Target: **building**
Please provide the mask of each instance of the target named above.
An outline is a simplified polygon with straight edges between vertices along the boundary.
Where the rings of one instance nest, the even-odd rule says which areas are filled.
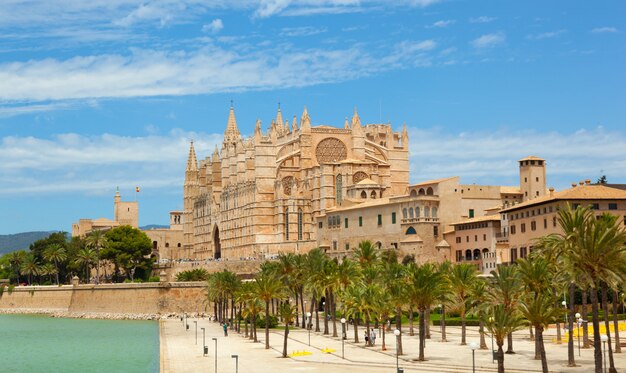
[[[407,190],[409,176],[408,153],[408,134],[405,126],[401,132],[394,132],[389,124],[362,124],[356,109],[350,121],[346,118],[343,128],[321,125],[313,126],[306,107],[299,121],[294,115],[293,121],[283,120],[280,107],[267,132],[261,131],[261,122],[257,120],[254,135],[245,139],[239,133],[234,110],[231,106],[221,148],[198,162],[193,143],[190,147],[185,175],[183,224],[184,238],[182,257],[198,259],[240,258],[244,257],[267,258],[281,252],[305,252],[317,246],[317,217],[326,215],[327,210],[343,206],[351,206],[355,200],[377,202],[381,199],[404,194]]]

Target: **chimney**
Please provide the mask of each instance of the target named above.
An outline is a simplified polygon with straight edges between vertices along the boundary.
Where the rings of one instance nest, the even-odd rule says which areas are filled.
[[[550,187],[549,190],[549,196],[552,197],[553,197],[554,189],[554,187]]]
[[[585,182],[586,185],[590,185],[591,184],[591,180],[590,179],[586,179]]]
[[[585,182],[581,180],[580,182],[579,180],[579,185],[581,185],[581,186],[585,184]]]
[[[575,182],[571,184],[572,188],[575,188],[577,186],[577,182],[576,184]]]

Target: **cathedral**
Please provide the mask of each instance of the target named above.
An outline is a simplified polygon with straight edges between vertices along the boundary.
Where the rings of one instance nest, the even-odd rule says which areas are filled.
[[[299,120],[295,115],[291,122],[283,119],[280,107],[267,132],[262,131],[261,122],[257,120],[253,137],[243,139],[238,128],[234,109],[231,105],[221,149],[215,148],[213,154],[198,161],[192,141],[190,146],[184,181],[183,252],[179,257],[199,260],[227,258],[270,258],[280,252],[305,252],[317,246],[318,217],[325,216],[326,211],[348,206],[358,201],[385,198],[406,193],[409,182],[408,135],[405,124],[402,132],[394,132],[389,124],[362,124],[356,109],[350,121],[346,118],[343,128],[324,125],[313,126],[306,107]]]

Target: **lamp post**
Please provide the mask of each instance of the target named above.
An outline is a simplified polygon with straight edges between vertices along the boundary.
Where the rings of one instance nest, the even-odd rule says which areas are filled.
[[[470,348],[472,352],[472,372],[475,373],[475,350],[479,347],[477,343],[475,342],[471,342],[469,345]]]
[[[214,373],[217,373],[217,338],[213,338],[211,339],[215,341],[215,369]]]
[[[346,318],[341,318],[340,323],[341,321],[342,327],[342,359],[345,359],[344,352],[344,341],[346,336],[344,335],[346,334],[345,329]]]
[[[600,338],[603,343],[604,358],[603,361],[604,369],[604,373],[608,372],[607,371],[606,362],[606,343],[608,340],[608,336],[604,334],[602,334]]]
[[[195,326],[195,343],[197,346],[198,335],[197,320],[192,321],[194,322]]]
[[[308,336],[308,343],[309,347],[311,345],[310,340],[310,324],[311,312],[307,312],[306,314],[307,318],[307,322]]]
[[[238,373],[238,355],[234,354],[235,355],[230,355],[232,356],[230,357],[235,359],[235,364],[236,368],[235,373]]]
[[[208,347],[206,346],[205,337],[205,328],[201,328],[203,336],[203,356],[206,356],[208,353]]]
[[[399,366],[399,353],[398,355],[399,349],[399,339],[401,332],[400,330],[396,329],[393,332],[396,337],[396,357],[397,373],[401,372],[400,371]]]
[[[568,324],[568,315],[566,311],[565,314],[565,324],[564,329],[566,329]],[[566,300],[563,300],[561,303],[566,310],[567,308],[567,304]],[[570,331],[569,331],[570,333],[572,332]]]
[[[582,321],[581,315],[580,313],[576,313],[575,315],[577,322],[577,329],[578,347],[579,357],[581,356],[580,347],[580,328],[582,324],[583,319]]]

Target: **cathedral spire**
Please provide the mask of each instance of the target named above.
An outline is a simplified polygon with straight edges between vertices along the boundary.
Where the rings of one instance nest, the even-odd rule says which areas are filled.
[[[190,145],[189,154],[188,158],[186,171],[197,171],[198,169],[198,165],[196,157],[195,150],[193,144],[193,140],[191,140]]]
[[[237,126],[234,110],[231,102],[231,105],[226,129],[224,135],[224,141],[234,142],[240,137],[240,133]]]
[[[292,128],[293,132],[296,132],[298,130],[297,117],[298,116],[294,115],[292,123]]]
[[[212,161],[215,162],[219,160],[219,153],[218,148],[216,143],[213,154],[212,155]]]
[[[345,120],[344,125],[344,129],[350,129],[350,126],[348,121],[348,117],[346,117]]]
[[[280,107],[280,103],[278,103],[278,108],[276,117],[275,122],[276,122],[276,126],[278,133],[279,136],[286,132],[284,127],[284,123]]]
[[[307,107],[305,106],[301,117],[300,126],[303,131],[307,131],[310,130],[311,126],[311,122],[307,109]]]
[[[357,108],[355,105],[354,112],[352,119],[352,128],[355,129],[355,127],[361,127],[361,123],[360,118],[358,114]]]

